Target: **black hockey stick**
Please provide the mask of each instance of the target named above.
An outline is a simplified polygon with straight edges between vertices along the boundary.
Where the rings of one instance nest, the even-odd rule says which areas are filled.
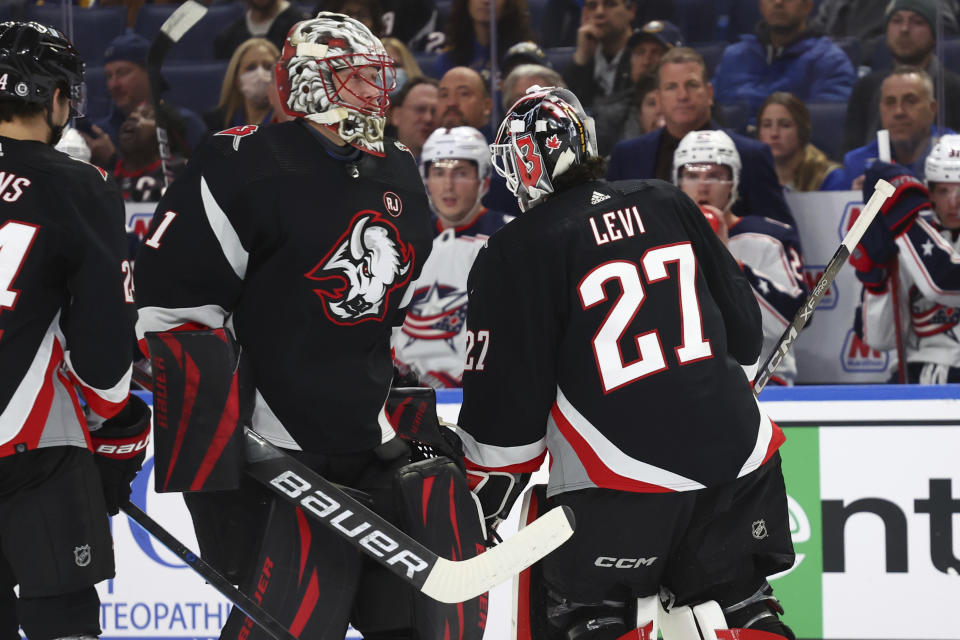
[[[867,228],[876,216],[885,201],[896,189],[883,179],[877,181],[874,192],[825,268],[824,272],[791,323],[784,332],[757,372],[753,382],[754,395],[758,396],[770,379],[811,317],[815,309],[829,288],[839,271],[859,242]]]
[[[161,110],[162,94],[169,87],[162,76],[161,69],[163,61],[175,43],[207,13],[207,7],[195,0],[185,0],[164,22],[149,48],[147,58],[147,70],[156,123],[156,128],[165,190],[172,181],[172,156],[169,143],[168,128],[166,118]]]
[[[444,603],[459,603],[470,599],[513,577],[557,548],[573,534],[573,513],[566,505],[553,509],[502,543],[472,558],[456,562],[440,557],[356,500],[340,488],[271,444],[256,432],[245,429],[246,472],[287,501],[301,508],[305,515],[320,522],[427,596]]]
[[[119,508],[141,527],[184,561],[193,570],[261,627],[275,640],[296,640],[289,630],[247,596],[241,592],[223,576],[201,558],[195,554],[136,505],[128,501]]]

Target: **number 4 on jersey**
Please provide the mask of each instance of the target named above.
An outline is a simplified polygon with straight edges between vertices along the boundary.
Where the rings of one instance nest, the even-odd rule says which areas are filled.
[[[8,221],[0,227],[0,310],[15,307],[19,291],[13,289],[12,285],[20,270],[31,247],[39,227],[29,224],[12,221]]]
[[[583,308],[588,309],[607,300],[604,285],[611,280],[617,280],[622,290],[593,338],[593,348],[598,369],[606,393],[667,368],[659,333],[655,330],[634,336],[639,358],[629,363],[624,363],[620,346],[621,339],[643,304],[646,296],[637,264],[624,260],[617,260],[603,264],[589,272],[579,283],[578,290]],[[648,284],[653,284],[671,277],[665,265],[677,262],[677,272],[683,344],[675,348],[677,359],[681,365],[713,356],[710,342],[704,339],[696,288],[696,259],[690,243],[661,246],[648,250],[640,261]]]

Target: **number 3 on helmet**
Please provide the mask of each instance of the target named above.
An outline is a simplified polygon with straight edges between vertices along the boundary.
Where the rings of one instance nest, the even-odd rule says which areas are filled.
[[[568,90],[555,87],[542,88],[534,85],[512,107],[501,124],[494,144],[490,145],[495,171],[506,179],[507,187],[517,197],[521,211],[527,211],[554,191],[554,180],[573,167],[581,165],[590,158],[597,156],[596,137],[593,119],[587,115],[576,96]]]

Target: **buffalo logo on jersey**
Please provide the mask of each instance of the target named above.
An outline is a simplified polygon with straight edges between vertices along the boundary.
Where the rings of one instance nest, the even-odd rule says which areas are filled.
[[[257,125],[247,124],[234,127],[216,133],[217,136],[232,136],[233,138],[232,144],[234,151],[238,150],[241,139],[256,132],[260,126]]]
[[[396,227],[376,211],[364,210],[355,215],[348,230],[342,235],[334,247],[305,277],[324,283],[313,291],[323,300],[325,314],[334,324],[351,325],[368,320],[383,320],[391,292],[407,283],[411,274],[414,261],[414,250],[403,242]]]
[[[445,340],[452,351],[457,351],[452,341],[461,331],[467,317],[467,292],[459,288],[434,282],[431,286],[417,289],[413,295],[411,304],[401,330],[411,340]]]

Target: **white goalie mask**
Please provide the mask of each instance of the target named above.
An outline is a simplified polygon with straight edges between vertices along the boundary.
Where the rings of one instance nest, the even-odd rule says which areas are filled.
[[[285,41],[281,57],[275,66],[277,86],[284,112],[293,117],[302,117],[326,126],[336,133],[346,142],[363,151],[382,156],[385,115],[390,103],[388,95],[397,82],[394,63],[378,39],[359,21],[342,14],[320,12],[316,18],[303,21],[294,25]]]
[[[672,179],[674,184],[679,186],[680,169],[687,165],[702,165],[713,164],[729,167],[732,175],[732,186],[730,199],[726,206],[727,211],[733,205],[738,195],[739,178],[742,166],[740,156],[733,141],[728,134],[720,130],[702,130],[689,132],[680,142],[674,153]]]

